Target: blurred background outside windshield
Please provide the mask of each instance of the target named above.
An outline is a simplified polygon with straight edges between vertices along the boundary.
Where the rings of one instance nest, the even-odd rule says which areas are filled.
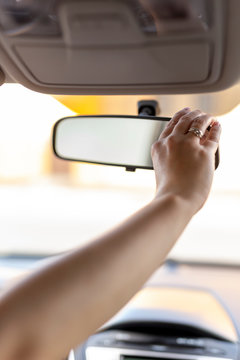
[[[61,97],[54,97],[33,92],[15,84],[5,84],[0,89],[0,202],[0,253],[4,255],[11,254],[53,254],[68,250],[92,240],[98,235],[106,231],[146,204],[153,198],[155,190],[154,171],[138,170],[134,173],[129,173],[122,168],[66,162],[55,157],[51,145],[51,133],[53,124],[62,117],[76,115],[69,108],[60,103]],[[212,192],[206,205],[194,218],[169,256],[171,258],[195,261],[218,262],[240,264],[240,170],[239,161],[240,105],[227,114],[219,117],[223,130],[220,148],[221,162],[215,176]],[[121,96],[101,97],[79,97],[77,111],[80,115],[93,114],[121,114],[136,115],[137,101],[148,97]],[[192,106],[192,103],[184,103],[178,107]],[[164,113],[164,108],[161,116],[170,116],[174,113]],[[64,103],[72,102],[68,96]],[[161,96],[158,97],[161,105]]]

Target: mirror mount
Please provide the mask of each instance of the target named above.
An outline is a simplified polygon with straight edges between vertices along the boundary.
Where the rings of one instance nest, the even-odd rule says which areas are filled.
[[[138,101],[138,115],[141,116],[158,116],[160,113],[160,108],[158,102],[155,100],[141,100],[143,101]]]

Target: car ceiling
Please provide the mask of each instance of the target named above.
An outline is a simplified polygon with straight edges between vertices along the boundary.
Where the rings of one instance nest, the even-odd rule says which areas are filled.
[[[107,0],[41,0],[0,0],[0,82],[17,82],[35,91],[52,94],[81,95],[149,95],[160,96],[165,115],[187,102],[217,115],[228,112],[239,103],[240,51],[238,44],[240,5],[238,0]],[[186,96],[186,94],[201,94],[197,95]]]

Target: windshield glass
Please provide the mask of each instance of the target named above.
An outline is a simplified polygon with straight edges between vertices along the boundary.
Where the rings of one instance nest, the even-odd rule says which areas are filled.
[[[54,157],[51,146],[51,133],[53,124],[62,117],[76,115],[52,96],[35,93],[16,84],[7,84],[0,88],[1,107],[0,132],[0,250],[0,254],[53,254],[68,250],[92,240],[98,235],[108,230],[151,200],[155,191],[155,183],[154,172],[149,170],[138,170],[134,173],[128,173],[123,168],[66,162]],[[219,117],[223,130],[220,148],[221,163],[215,175],[213,187],[209,200],[202,210],[196,215],[169,256],[170,258],[197,261],[240,263],[240,228],[239,224],[240,204],[240,169],[238,160],[240,123],[240,106],[236,108],[226,115]],[[116,101],[118,105],[114,112],[110,101],[103,104],[99,97],[81,97],[78,112],[83,115],[96,113],[123,114],[136,115],[132,109],[124,107],[120,96]]]

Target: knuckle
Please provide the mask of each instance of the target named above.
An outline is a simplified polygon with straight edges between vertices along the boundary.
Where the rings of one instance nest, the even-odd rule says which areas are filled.
[[[181,121],[191,120],[192,117],[190,113],[189,114],[183,115],[180,120]]]
[[[151,147],[151,154],[153,155],[158,151],[159,147],[159,141],[157,141],[153,143]]]
[[[182,109],[176,112],[175,115],[180,115],[185,113],[189,111],[189,109],[187,108],[183,108],[185,109]]]
[[[195,117],[201,114],[202,112],[200,110],[197,110],[190,112],[186,114],[181,117],[181,121],[191,120],[195,118],[193,117]]]
[[[174,119],[170,119],[172,120],[166,125],[165,129],[168,129],[172,127],[174,123]]]
[[[196,111],[195,109],[195,114],[199,115],[204,114],[201,110],[197,109]]]
[[[201,113],[197,115],[197,118],[204,119],[209,117],[209,115],[205,113]]]
[[[172,135],[170,135],[167,139],[167,145],[171,147],[176,145],[177,141],[176,136]]]
[[[201,115],[197,117],[194,119],[194,125],[201,125],[204,119],[205,118]]]
[[[208,156],[208,152],[203,148],[199,150],[199,157],[202,159],[206,159]]]

